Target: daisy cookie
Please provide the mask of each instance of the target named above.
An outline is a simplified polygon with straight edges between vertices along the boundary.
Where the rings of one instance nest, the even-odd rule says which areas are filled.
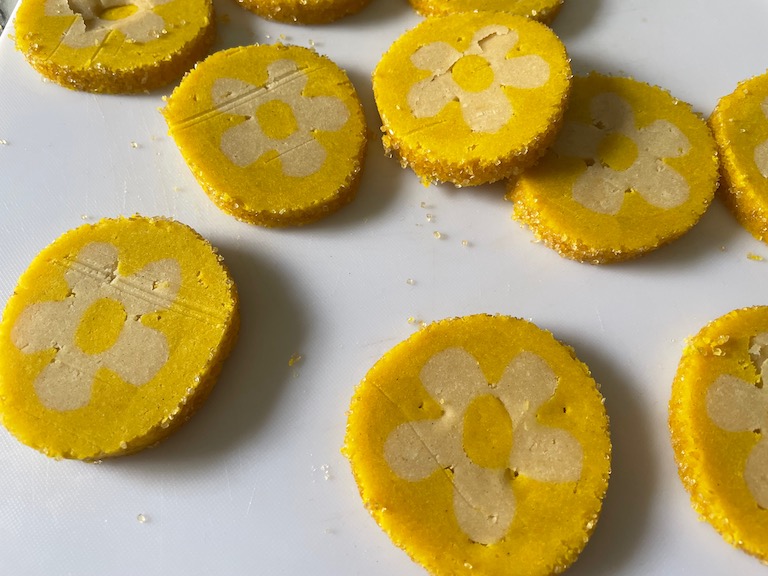
[[[655,249],[681,236],[699,220],[712,200],[718,182],[718,159],[714,140],[705,122],[686,105],[663,90],[628,78],[607,77],[594,73],[575,80],[563,128],[552,148],[538,164],[510,183],[507,198],[514,202],[514,218],[527,225],[538,238],[567,258],[598,264],[630,259]]]
[[[354,394],[349,412],[344,453],[349,458],[364,504],[390,538],[433,575],[528,576],[557,574],[574,562],[595,527],[610,473],[610,442],[607,417],[599,391],[586,366],[575,358],[572,350],[529,322],[511,317],[479,315],[445,320],[429,325],[389,351],[370,370]]]
[[[536,20],[547,23],[551,22],[562,7],[563,0],[408,0],[414,9],[423,16],[447,15],[459,12],[498,11],[529,17]]]
[[[563,44],[548,27],[523,17],[501,12],[473,12],[428,18],[399,38],[382,57],[373,74],[374,94],[382,122],[383,142],[387,153],[395,155],[425,181],[451,182],[458,186],[478,185],[508,177],[534,162],[554,138],[564,111],[571,82],[570,64]]]
[[[246,222],[268,226],[300,225],[319,219],[352,200],[356,192],[363,164],[367,138],[365,119],[355,89],[344,72],[328,59],[307,48],[279,45],[257,45],[234,48],[213,54],[190,72],[168,98],[164,113],[170,132],[189,166],[205,191],[222,210]]]
[[[302,24],[320,24],[327,23],[357,12],[367,5],[370,0],[237,0],[240,5],[262,17],[282,22]]]
[[[768,243],[768,72],[741,83],[733,93],[722,98],[717,105],[709,120],[719,148],[723,181],[721,188],[722,197],[744,227],[758,239]]]
[[[759,558],[764,562],[768,561],[768,306],[760,306],[733,311],[705,326],[686,346],[672,387],[669,420],[672,442],[680,476],[691,497],[693,508],[732,544]]]
[[[235,342],[239,324],[237,292],[230,276],[213,247],[190,228],[171,220],[134,217],[104,220],[69,231],[46,248],[32,261],[6,306],[0,325],[0,416],[5,427],[22,442],[52,457],[91,460],[131,453],[156,443],[189,418],[208,396],[224,360]]]
[[[130,2],[119,0],[23,0],[17,12],[15,22],[17,48],[23,53],[31,65],[45,77],[68,88],[92,92],[123,93],[146,91],[174,81],[206,55],[215,37],[212,0],[134,0]]]

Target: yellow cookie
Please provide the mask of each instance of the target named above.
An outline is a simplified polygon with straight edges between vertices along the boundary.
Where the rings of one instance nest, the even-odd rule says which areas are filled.
[[[23,0],[16,14],[16,45],[34,68],[44,76],[68,88],[93,92],[120,93],[146,91],[168,83],[178,78],[207,53],[215,37],[212,0],[135,0],[131,2],[108,0]]]
[[[523,17],[500,12],[474,12],[429,18],[399,38],[381,59],[373,74],[374,95],[382,121],[383,141],[386,151],[399,157],[402,165],[411,167],[425,182],[438,181],[452,182],[458,186],[478,185],[511,176],[535,161],[554,138],[564,111],[571,82],[570,64],[563,44],[548,27]]]
[[[768,242],[768,73],[742,82],[733,93],[720,99],[708,122],[715,136],[720,154],[723,183],[721,187],[722,198],[731,209],[740,223],[757,239]]]
[[[595,73],[575,80],[563,128],[552,148],[537,165],[509,184],[508,199],[514,202],[514,218],[530,227],[536,237],[565,257],[594,264],[621,261],[636,257],[674,240],[693,227],[711,202],[718,182],[718,159],[713,137],[703,120],[687,106],[663,90],[628,78],[607,77]]]
[[[693,508],[732,544],[759,558],[764,562],[768,561],[768,385],[768,306],[759,306],[733,311],[705,326],[686,346],[672,388],[669,419],[672,441],[680,476],[691,497]]]
[[[548,23],[552,21],[562,7],[563,0],[408,0],[415,10],[424,16],[446,15],[458,12],[493,11],[507,12],[518,15],[529,17],[542,22]]]
[[[357,12],[367,5],[370,0],[237,0],[240,5],[262,17],[282,22],[304,24],[319,24],[331,22],[340,18]]]
[[[137,217],[108,219],[67,232],[42,251],[29,266],[7,304],[0,325],[0,415],[6,428],[24,443],[52,457],[90,460],[131,453],[156,443],[189,418],[209,394],[223,362],[235,342],[239,324],[237,293],[233,281],[212,246],[188,227],[172,220]]]
[[[306,48],[280,45],[259,45],[235,48],[213,54],[188,74],[168,99],[164,113],[171,134],[201,186],[221,209],[244,221],[265,226],[301,225],[321,218],[354,199],[362,169],[367,139],[365,120],[356,91],[344,72],[328,59]]]
[[[610,442],[607,417],[602,398],[586,366],[576,359],[572,350],[529,322],[511,317],[479,315],[439,321],[423,329],[385,354],[367,374],[352,398],[343,453],[349,458],[364,504],[390,538],[433,575],[542,576],[559,573],[575,561],[595,527],[610,473]]]

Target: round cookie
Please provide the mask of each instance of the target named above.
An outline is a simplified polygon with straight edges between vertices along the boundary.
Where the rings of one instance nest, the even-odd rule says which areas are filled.
[[[89,92],[126,93],[146,91],[174,81],[206,55],[215,37],[212,0],[135,0],[131,2],[116,2],[109,0],[24,0],[17,11],[15,21],[16,45],[33,67],[45,77],[65,87]]]
[[[427,17],[431,16],[452,14],[459,12],[494,11],[506,12],[527,17],[546,23],[550,23],[561,9],[564,0],[422,0],[409,0],[414,9],[420,14]]]
[[[651,251],[677,238],[693,227],[711,203],[718,182],[718,159],[713,137],[703,120],[686,105],[663,90],[628,78],[609,77],[593,73],[586,77],[575,78],[569,107],[562,130],[552,148],[537,165],[509,183],[507,198],[515,203],[513,217],[529,227],[536,237],[565,257],[595,264],[627,260]]]
[[[720,155],[722,180],[721,196],[743,226],[757,239],[768,242],[768,73],[743,81],[733,93],[720,99],[708,121],[716,139]]]
[[[440,321],[422,329],[384,355],[365,376],[351,402],[343,452],[348,457],[365,506],[393,542],[434,575],[539,576],[559,573],[576,560],[596,525],[609,476],[611,443],[603,400],[586,366],[576,359],[571,349],[556,341],[551,334],[526,321],[504,316],[477,315]]]
[[[319,24],[328,23],[357,12],[367,5],[370,0],[237,0],[240,5],[262,17],[282,22],[302,24]]]
[[[307,48],[279,45],[257,45],[230,49],[212,55],[187,74],[168,99],[163,111],[170,131],[184,158],[205,191],[222,210],[244,221],[265,226],[299,225],[320,219],[353,199],[359,183],[367,141],[366,126],[360,102],[353,86],[344,72],[328,59]]]
[[[768,306],[758,306],[732,311],[707,325],[687,343],[674,380],[669,409],[669,426],[680,478],[690,494],[693,508],[730,543],[759,558],[764,562],[768,561],[768,385]]]
[[[107,219],[66,232],[34,258],[6,306],[0,326],[0,415],[3,425],[22,442],[52,457],[91,460],[132,453],[156,443],[188,419],[206,398],[237,336],[239,322],[236,286],[213,247],[190,228],[172,220],[138,217]]]
[[[509,177],[534,162],[554,139],[564,111],[571,83],[571,69],[564,45],[548,27],[523,17],[501,12],[473,12],[428,18],[396,40],[380,61],[373,74],[374,95],[382,122],[383,141],[386,153],[395,155],[426,182],[451,182],[458,186],[478,185]]]

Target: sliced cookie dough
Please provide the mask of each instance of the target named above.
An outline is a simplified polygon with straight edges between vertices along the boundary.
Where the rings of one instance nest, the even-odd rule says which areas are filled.
[[[33,67],[45,77],[65,87],[84,91],[110,93],[132,93],[150,90],[175,81],[207,54],[215,37],[212,0],[23,0],[17,12],[15,21],[16,45]]]
[[[8,302],[0,324],[0,415],[3,425],[22,442],[52,457],[92,460],[135,452],[156,443],[189,418],[210,393],[224,360],[236,340],[239,324],[237,292],[233,281],[213,247],[189,227],[171,220],[134,217],[102,220],[67,232],[47,247],[31,263]]]
[[[354,87],[344,72],[330,60],[307,48],[279,45],[238,47],[213,54],[189,73],[171,95],[163,111],[171,134],[190,168],[208,195],[220,209],[244,221],[265,226],[299,225],[318,220],[350,202],[355,196],[362,170],[367,140],[366,126],[361,105]]]
[[[720,99],[709,120],[709,124],[715,136],[720,154],[722,179],[721,197],[735,215],[738,221],[756,238],[768,243],[768,73],[741,82],[733,93]]]
[[[690,495],[693,508],[731,544],[757,557],[764,562],[768,562],[768,306],[757,306],[733,311],[711,322],[687,342],[674,380],[669,408],[669,422],[671,437],[680,477]]]
[[[611,77],[593,73],[588,76],[575,78],[569,107],[562,130],[552,148],[537,165],[509,182],[507,198],[514,203],[513,217],[530,228],[536,237],[565,257],[596,264],[626,260],[639,256],[675,240],[693,227],[710,205],[717,187],[719,162],[714,140],[705,122],[685,104],[661,89],[629,78]]]
[[[410,167],[425,182],[450,182],[458,186],[471,186],[496,181],[513,175],[534,162],[554,139],[564,112],[571,83],[571,69],[564,45],[547,26],[523,17],[501,12],[474,12],[428,18],[395,41],[379,62],[373,74],[374,95],[382,122],[383,141],[386,152],[397,157],[404,167]]]
[[[544,576],[561,572],[576,560],[596,525],[609,478],[611,444],[603,399],[586,366],[574,357],[572,350],[528,321],[504,316],[475,315],[432,323],[386,353],[367,374],[354,394],[349,411],[344,453],[349,459],[365,506],[393,542],[434,575],[517,576]]]
[[[550,23],[561,9],[564,0],[408,0],[418,13],[424,16],[431,16],[452,14],[458,12],[495,11],[506,12],[517,15],[524,16],[546,23]]]

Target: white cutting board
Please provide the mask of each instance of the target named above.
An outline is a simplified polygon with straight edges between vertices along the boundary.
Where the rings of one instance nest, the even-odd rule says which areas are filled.
[[[627,264],[598,267],[563,260],[511,220],[502,185],[457,190],[450,186],[423,187],[414,175],[383,155],[369,77],[379,57],[399,34],[420,20],[405,0],[374,0],[360,14],[323,27],[284,26],[257,18],[229,0],[216,0],[221,34],[215,49],[274,40],[314,47],[347,70],[363,100],[372,135],[365,172],[357,201],[320,223],[299,229],[268,230],[238,222],[216,209],[188,171],[158,110],[171,87],[142,96],[107,96],[73,92],[42,80],[14,48],[12,22],[0,38],[0,305],[10,296],[18,277],[38,251],[67,229],[111,215],[169,215],[196,228],[221,250],[238,283],[242,299],[242,334],[207,405],[177,434],[153,450],[96,465],[46,459],[0,429],[0,575],[166,575],[249,574],[407,576],[425,573],[389,541],[363,508],[348,465],[341,455],[347,405],[357,383],[383,353],[417,329],[407,318],[427,321],[478,312],[502,313],[531,319],[573,347],[601,384],[611,421],[614,446],[613,475],[598,529],[569,575],[610,576],[765,574],[764,566],[725,543],[711,527],[698,521],[676,473],[666,427],[668,394],[685,339],[712,319],[734,308],[768,303],[768,262],[748,258],[749,253],[768,257],[768,246],[753,240],[717,202],[689,234],[663,250]],[[568,0],[553,27],[568,47],[575,71],[625,74],[664,87],[705,115],[739,82],[768,68],[768,5],[762,0]],[[289,367],[294,353],[303,359]]]

